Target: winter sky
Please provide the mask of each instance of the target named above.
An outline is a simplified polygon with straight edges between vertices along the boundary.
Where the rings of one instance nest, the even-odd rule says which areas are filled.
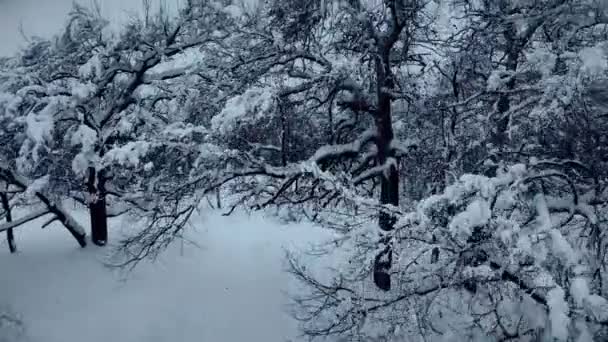
[[[20,31],[20,25],[26,35],[48,37],[58,33],[65,21],[74,0],[0,0],[0,56],[8,55],[17,51],[24,44],[24,39]],[[140,14],[143,0],[98,0],[103,16],[110,18],[115,24],[124,21],[136,14]],[[181,0],[165,0],[166,7],[172,9],[177,7]],[[93,0],[77,0],[80,4],[91,5]],[[152,0],[154,8],[158,8],[160,0]]]

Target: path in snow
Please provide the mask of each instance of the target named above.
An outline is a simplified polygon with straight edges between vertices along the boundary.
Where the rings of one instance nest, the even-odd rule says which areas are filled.
[[[41,231],[39,222],[18,228],[17,242],[20,253],[10,256],[5,241],[0,247],[0,304],[8,303],[13,310],[21,315],[27,326],[28,342],[91,342],[184,341],[220,342],[262,341],[267,342],[292,340],[296,334],[296,325],[286,312],[286,292],[290,278],[284,271],[284,247],[303,244],[319,234],[314,227],[303,225],[281,226],[271,219],[241,214],[230,217],[214,214],[199,221],[191,236],[199,246],[173,246],[155,264],[144,264],[128,275],[104,267],[102,262],[109,248],[98,248],[91,245],[81,250],[61,226],[53,226]],[[79,220],[87,222],[84,214]]]

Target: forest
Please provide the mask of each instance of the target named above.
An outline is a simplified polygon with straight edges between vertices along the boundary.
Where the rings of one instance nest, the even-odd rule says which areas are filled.
[[[329,231],[331,238],[310,251],[326,269],[294,252],[285,254],[290,276],[298,282],[298,291],[289,294],[303,339],[326,341],[608,341],[608,2],[604,0],[267,0],[263,1],[187,0],[175,15],[148,8],[116,31],[96,8],[75,4],[62,30],[50,38],[34,38],[17,54],[0,59],[0,229],[12,254],[20,250],[19,228],[43,217],[40,228],[57,227],[80,248],[111,248],[115,265],[128,270],[162,255],[167,248],[182,238],[202,204],[228,216],[239,211],[268,213],[287,225],[306,221]],[[127,217],[133,224],[128,235],[113,235],[112,218]],[[89,226],[84,226],[73,217],[76,203],[87,211]]]

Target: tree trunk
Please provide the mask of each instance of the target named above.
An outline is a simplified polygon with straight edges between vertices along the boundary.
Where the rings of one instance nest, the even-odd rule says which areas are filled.
[[[486,170],[486,174],[490,176],[495,176],[498,169],[497,162],[501,159],[500,156],[505,150],[509,143],[508,129],[510,124],[510,117],[509,113],[511,106],[510,95],[505,92],[500,95],[496,106],[498,117],[492,130],[491,135],[491,141],[494,151],[491,151],[491,157],[494,164],[490,169]],[[507,71],[514,73],[517,71],[519,54],[523,43],[518,39],[515,25],[510,23],[503,34],[506,44],[506,62],[505,66]],[[514,76],[505,84],[508,91],[515,89],[516,81]]]
[[[12,223],[12,215],[10,206],[7,194],[3,192],[0,192],[0,199],[2,203],[3,209],[6,213],[6,222],[10,223],[11,221]],[[10,252],[11,253],[15,253],[17,249],[16,244],[14,239],[14,235],[13,228],[9,228],[7,231],[7,240]]]
[[[100,246],[106,245],[108,236],[108,232],[106,202],[105,183],[106,179],[103,171],[97,172],[94,167],[89,167],[89,176],[87,186],[89,194],[89,207],[91,230],[91,239],[94,244]]]
[[[377,88],[378,108],[375,121],[377,138],[376,142],[378,153],[376,161],[378,165],[385,165],[390,159],[395,157],[394,153],[391,147],[391,143],[393,139],[393,134],[391,112],[391,95],[386,93],[386,89],[392,89],[393,83],[391,76],[389,60],[389,52],[387,51],[376,59]],[[385,246],[382,252],[376,256],[374,266],[373,279],[377,287],[385,291],[391,290],[391,281],[389,272],[392,262],[392,249],[389,239],[384,239],[382,242]],[[381,176],[381,183],[380,204],[387,205],[399,206],[399,175],[394,162],[389,166],[388,171]],[[379,227],[382,231],[387,232],[392,231],[396,222],[396,218],[391,214],[384,211],[379,212]]]
[[[282,125],[281,134],[281,164],[282,166],[286,166],[288,162],[288,127],[286,118],[282,108],[281,109],[281,127]]]
[[[221,195],[220,191],[220,187],[217,187],[215,190],[216,201],[216,205],[218,209],[220,209],[222,208]]]

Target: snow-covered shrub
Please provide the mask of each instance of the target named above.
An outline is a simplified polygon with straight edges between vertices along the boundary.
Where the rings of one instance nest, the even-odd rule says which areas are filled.
[[[558,173],[540,172],[533,167],[520,164],[503,170],[495,177],[465,175],[442,192],[422,200],[415,211],[401,214],[396,231],[387,235],[393,246],[393,264],[391,272],[396,282],[394,292],[381,293],[373,287],[369,277],[370,268],[378,250],[379,237],[366,227],[355,228],[336,240],[346,254],[332,262],[336,275],[322,278],[312,275],[293,260],[293,269],[296,276],[308,286],[308,292],[298,298],[306,332],[312,335],[347,335],[352,340],[370,340],[384,338],[389,341],[412,340],[423,337],[432,341],[457,340],[491,341],[509,338],[521,341],[533,341],[541,337],[556,341],[585,340],[588,336],[605,337],[608,323],[608,298],[601,285],[607,278],[602,272],[605,256],[597,246],[605,246],[605,241],[598,243],[590,234],[598,225],[592,193],[574,200],[569,189],[562,191],[564,183]],[[336,258],[329,247],[327,258]]]

